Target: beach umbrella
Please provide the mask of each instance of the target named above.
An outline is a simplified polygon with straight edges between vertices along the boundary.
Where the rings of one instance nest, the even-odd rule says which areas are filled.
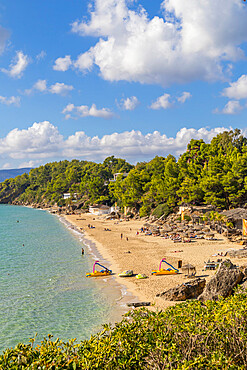
[[[185,269],[189,269],[187,268],[192,269],[196,268],[195,267],[194,265],[190,264],[185,264],[187,265],[183,265],[182,270],[184,268]]]
[[[163,228],[163,231],[167,232],[171,232],[173,230],[171,228],[167,227],[168,228]]]
[[[199,225],[195,225],[194,228],[196,230],[201,230],[203,227]]]
[[[151,230],[156,232],[160,230],[159,229],[157,226],[151,226],[150,228]]]
[[[190,231],[190,228],[185,226],[184,228],[183,226],[183,230],[186,231]]]

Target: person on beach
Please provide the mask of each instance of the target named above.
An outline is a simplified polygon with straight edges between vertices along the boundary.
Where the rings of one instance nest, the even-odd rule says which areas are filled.
[[[123,236],[122,232],[120,236],[121,238],[122,241]]]
[[[82,247],[81,254],[84,255],[84,249]]]
[[[128,241],[128,237],[126,237],[126,241]]]

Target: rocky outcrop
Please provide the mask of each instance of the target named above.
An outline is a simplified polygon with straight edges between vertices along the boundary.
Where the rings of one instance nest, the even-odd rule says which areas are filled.
[[[247,258],[247,249],[240,249],[238,250],[231,250],[227,251],[227,254],[226,255],[230,257],[237,258]]]
[[[240,286],[242,289],[247,290],[247,280],[243,281],[240,285]]]
[[[194,299],[196,298],[202,293],[206,283],[206,279],[197,278],[197,279],[181,284],[174,288],[172,288],[167,291],[156,295],[157,297],[161,297],[165,299],[165,300],[174,301],[184,301],[188,299]]]
[[[202,301],[211,300],[217,300],[221,297],[225,298],[232,294],[234,288],[239,284],[240,284],[244,277],[244,273],[237,266],[232,264],[230,260],[226,260],[220,264],[215,275],[211,279],[206,286],[202,294],[197,298]]]

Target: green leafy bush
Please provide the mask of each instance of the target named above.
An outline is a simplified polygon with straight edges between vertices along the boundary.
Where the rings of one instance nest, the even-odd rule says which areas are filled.
[[[144,205],[140,208],[139,213],[140,217],[142,217],[149,216],[151,211],[151,206],[146,204]]]
[[[175,369],[247,369],[247,314],[246,310],[247,294],[239,291],[235,295],[225,300],[201,302],[196,300],[177,305],[162,312],[151,312],[145,309],[130,312],[126,314],[123,320],[112,328],[108,325],[104,325],[103,331],[78,344],[72,340],[66,343],[59,340],[53,341],[51,335],[40,344],[35,347],[32,339],[29,345],[20,344],[13,349],[7,349],[0,357],[0,368],[5,370],[12,369],[73,369],[148,369],[152,370]]]
[[[158,218],[164,215],[164,217],[168,216],[171,211],[171,210],[167,204],[160,204],[153,210],[152,214]]]
[[[184,216],[184,220],[189,221],[191,221],[191,217],[190,216],[185,214]]]

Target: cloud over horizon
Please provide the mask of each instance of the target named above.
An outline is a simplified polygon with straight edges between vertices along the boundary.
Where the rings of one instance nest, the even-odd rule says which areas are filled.
[[[100,137],[96,136],[90,137],[83,131],[78,131],[66,138],[61,135],[57,127],[47,121],[35,123],[26,129],[21,130],[17,128],[9,132],[5,137],[0,139],[0,158],[4,159],[9,162],[9,159],[21,160],[26,162],[40,159],[42,161],[54,158],[74,158],[101,161],[106,157],[112,155],[119,156],[132,162],[148,160],[157,155],[164,156],[171,154],[178,156],[186,150],[187,145],[191,139],[202,139],[206,142],[210,142],[215,135],[228,129],[223,127],[219,127],[212,129],[202,128],[198,129],[188,128],[183,128],[178,131],[175,137],[169,137],[157,131],[146,134],[133,130],[120,133],[114,133]]]

